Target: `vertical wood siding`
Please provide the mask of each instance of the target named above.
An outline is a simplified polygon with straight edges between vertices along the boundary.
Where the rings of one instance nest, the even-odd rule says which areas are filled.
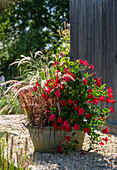
[[[114,104],[115,113],[111,115],[109,120],[117,121],[117,0],[70,0],[70,14],[71,36],[71,60],[81,58],[85,60],[88,60],[88,62],[94,64],[96,73],[98,77],[102,77],[102,82],[107,84],[107,87],[110,86],[113,88],[114,92],[114,97],[116,101],[115,106]]]

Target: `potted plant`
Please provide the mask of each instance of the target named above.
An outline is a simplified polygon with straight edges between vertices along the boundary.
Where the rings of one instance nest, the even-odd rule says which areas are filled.
[[[115,101],[113,98],[113,91],[110,86],[106,89],[106,84],[101,85],[101,78],[95,78],[95,74],[90,71],[94,70],[94,66],[88,64],[87,60],[83,61],[82,59],[72,62],[62,51],[58,56],[55,61],[50,62],[50,68],[46,67],[46,72],[47,78],[43,81],[41,71],[39,76],[35,77],[30,81],[28,85],[21,86],[21,83],[19,82],[11,86],[16,90],[14,98],[18,97],[23,113],[28,117],[28,122],[26,126],[29,130],[35,149],[35,151],[46,152],[51,152],[55,151],[68,153],[69,150],[73,149],[78,150],[82,149],[82,145],[84,138],[85,133],[88,133],[91,141],[89,149],[90,151],[92,148],[92,144],[96,143],[104,146],[104,141],[108,141],[106,137],[103,141],[99,141],[99,136],[101,135],[95,133],[95,128],[97,128],[104,133],[108,133],[108,128],[103,128],[106,123],[106,119],[109,118],[109,112],[113,113],[115,111],[111,105],[109,108],[101,108],[101,103],[110,103],[114,106]],[[9,87],[8,91],[12,87]]]

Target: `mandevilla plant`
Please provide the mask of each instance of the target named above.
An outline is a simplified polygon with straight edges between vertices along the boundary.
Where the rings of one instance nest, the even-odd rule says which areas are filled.
[[[51,114],[48,118],[50,124],[54,127],[56,131],[60,129],[60,130],[69,132],[78,130],[83,131],[89,135],[91,142],[89,150],[93,149],[92,148],[92,144],[99,143],[100,145],[104,145],[103,141],[106,141],[107,141],[107,137],[102,141],[99,141],[99,134],[96,134],[95,129],[96,127],[104,133],[108,133],[108,127],[102,129],[103,125],[106,123],[106,119],[109,118],[109,112],[113,113],[114,111],[113,107],[107,108],[101,108],[101,103],[110,103],[114,105],[115,101],[113,98],[113,91],[111,87],[105,88],[106,84],[102,85],[101,82],[101,78],[94,78],[95,73],[90,73],[92,68],[94,71],[94,66],[88,64],[87,60],[84,61],[80,59],[74,62],[70,61],[67,57],[60,56],[58,60],[54,62],[50,72],[52,77],[48,78],[44,85],[42,87],[42,83],[39,79],[33,88],[34,93],[41,93],[42,98],[46,101],[52,99],[54,102],[54,107],[51,107]],[[60,144],[57,149],[61,153],[65,152],[67,153],[69,149],[73,149],[75,144],[79,141],[73,141],[70,136],[65,136],[65,141],[60,141]],[[74,136],[75,132],[74,131],[73,136]]]

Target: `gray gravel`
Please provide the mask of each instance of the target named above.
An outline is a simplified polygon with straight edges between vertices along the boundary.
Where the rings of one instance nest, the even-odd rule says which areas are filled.
[[[57,153],[53,155],[54,154],[45,154],[37,153],[33,154],[34,152],[34,148],[27,129],[21,123],[25,116],[21,115],[9,115],[7,116],[0,116],[0,131],[6,131],[4,130],[11,132],[12,136],[14,136],[15,146],[15,150],[19,150],[20,148],[24,148],[25,138],[28,138],[28,149],[29,147],[28,155],[34,154],[33,155],[34,160],[31,166],[31,170],[55,170],[53,169],[60,170],[106,170],[104,169],[111,170],[117,170],[117,134],[111,134],[105,135],[107,134],[102,134],[101,132],[97,131],[97,133],[100,133],[102,138],[108,137],[108,143],[103,146],[98,145],[94,145],[94,146],[93,150],[89,153],[84,151],[88,150],[89,144],[89,136],[87,135],[86,134],[85,139],[83,145],[83,151],[81,152],[72,152],[68,155],[60,154]]]

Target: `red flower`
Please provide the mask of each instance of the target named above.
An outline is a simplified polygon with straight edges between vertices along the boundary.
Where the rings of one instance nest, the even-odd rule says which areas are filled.
[[[60,87],[59,85],[59,89],[62,90],[66,87],[62,84],[61,85]]]
[[[53,65],[55,66],[58,65],[59,62],[57,61],[55,61]]]
[[[56,82],[55,80],[56,83],[60,83],[60,80],[57,76]]]
[[[84,115],[84,110],[85,109],[81,108],[79,110],[79,115]]]
[[[86,92],[91,93],[93,92],[92,89],[87,89],[89,90]]]
[[[45,88],[45,92],[47,92],[47,94],[50,94],[50,92],[52,89],[48,87],[47,91]]]
[[[58,153],[59,153],[63,150],[62,147],[63,146],[58,145],[57,148]]]
[[[75,132],[77,130],[78,130],[80,125],[75,124],[74,127]]]
[[[92,115],[91,113],[87,113],[86,116],[87,119],[90,119]]]
[[[110,98],[106,98],[105,101],[107,103],[111,102],[110,101]]]
[[[102,130],[102,134],[103,133],[107,134],[109,131],[108,130],[108,126],[107,128]]]
[[[102,96],[100,95],[99,101],[104,102],[105,100],[104,101],[104,96]]]
[[[68,101],[69,105],[72,105],[73,102],[70,98]]]
[[[80,108],[80,106],[76,106],[75,109],[76,110],[78,111]]]
[[[93,73],[91,74],[92,76],[96,74],[97,73]]]
[[[93,94],[89,94],[88,97],[89,99],[93,99],[94,98]]]
[[[113,98],[113,93],[109,93],[108,96],[109,98]]]
[[[76,100],[73,101],[75,105],[76,104],[79,102]]]
[[[70,136],[65,136],[65,139],[68,141],[66,142],[70,142],[71,138]]]
[[[37,80],[36,85],[36,86],[40,86],[39,82]]]
[[[84,62],[85,66],[89,66],[88,62],[87,61],[86,59]]]
[[[52,85],[52,88],[54,88],[58,86],[58,84],[55,80],[54,85]]]
[[[44,100],[45,99],[47,101],[49,97],[45,94],[43,92],[42,96]]]
[[[103,145],[104,145],[104,143],[102,141],[98,144]]]
[[[115,103],[115,100],[113,99],[109,102],[113,104]]]
[[[60,93],[57,89],[55,93],[54,91],[55,95],[55,97],[60,97]]]
[[[98,80],[98,78],[95,78],[96,82],[95,80],[95,85],[99,87],[101,87],[101,76]]]
[[[98,104],[98,99],[96,97],[94,100],[93,98],[93,103],[96,104]]]
[[[83,66],[84,62],[82,59],[81,59],[79,59],[81,65],[82,64]]]
[[[72,130],[72,128],[70,127],[66,127],[66,131],[69,132],[73,131]]]
[[[92,68],[94,71],[94,65],[90,64],[92,65],[88,68]]]
[[[63,120],[59,117],[57,121],[58,123],[62,124],[63,122]]]
[[[52,114],[49,119],[50,121],[54,121],[54,120],[56,116],[56,114]]]
[[[107,90],[108,93],[112,93],[113,91],[111,87],[108,87]]]
[[[86,85],[87,85],[87,81],[89,81],[85,78],[84,77],[83,84]]]
[[[67,101],[60,101],[61,106],[66,106],[67,105]]]
[[[110,106],[110,110],[112,114],[114,111],[113,107]]]
[[[69,123],[66,119],[66,122],[65,120],[63,126],[65,127],[69,127]]]
[[[32,90],[37,91],[37,87],[35,85]]]
[[[58,125],[55,121],[53,124],[53,126],[55,129],[55,131],[57,131],[59,126]]]
[[[72,121],[74,120],[70,118],[71,122]]]
[[[91,103],[92,105],[92,102],[91,101],[87,101],[87,103]]]
[[[61,128],[61,130],[65,131],[66,129],[66,127],[64,126],[59,127]]]
[[[85,128],[84,131],[84,133],[89,133],[90,129],[91,128]]]
[[[64,80],[70,82],[70,78],[69,77],[65,77]]]
[[[69,73],[69,70],[66,66],[64,70],[66,72],[64,73]]]
[[[93,99],[93,104],[98,104],[98,99],[96,98]]]
[[[103,140],[107,142],[108,140],[107,136],[106,138],[103,138]]]

